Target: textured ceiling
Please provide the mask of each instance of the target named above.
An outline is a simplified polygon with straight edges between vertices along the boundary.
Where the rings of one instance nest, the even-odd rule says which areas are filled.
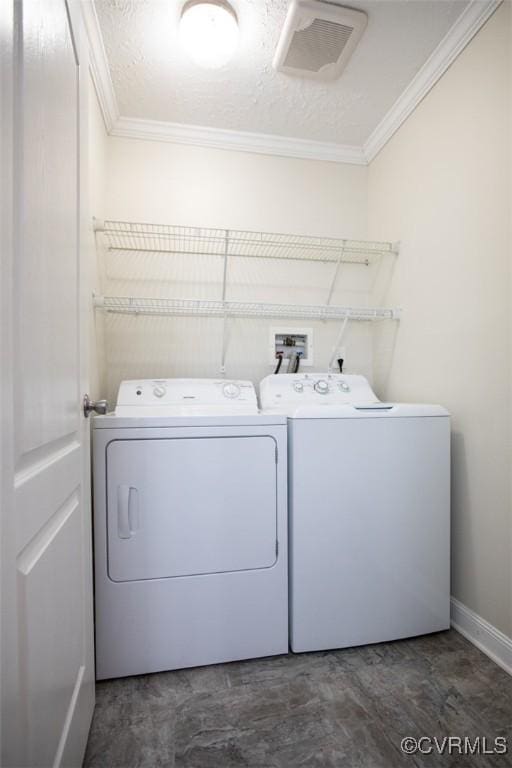
[[[339,80],[331,84],[299,79],[272,70],[272,59],[286,13],[287,0],[232,0],[240,25],[240,44],[237,54],[225,68],[218,70],[199,69],[188,60],[180,45],[177,27],[182,2],[178,0],[96,0],[95,4],[106,49],[115,91],[122,116],[355,145],[363,144],[467,5],[467,0],[350,0],[347,5],[365,10],[368,15],[368,26],[358,47]]]

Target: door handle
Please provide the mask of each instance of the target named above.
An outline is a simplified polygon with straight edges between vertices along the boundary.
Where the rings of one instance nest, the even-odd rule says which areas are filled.
[[[138,493],[136,488],[121,484],[118,488],[118,536],[122,539],[130,539],[139,527],[138,506]]]
[[[83,409],[84,415],[87,419],[92,411],[100,415],[105,415],[108,410],[108,400],[102,400],[92,401],[87,393],[85,394],[83,400]]]

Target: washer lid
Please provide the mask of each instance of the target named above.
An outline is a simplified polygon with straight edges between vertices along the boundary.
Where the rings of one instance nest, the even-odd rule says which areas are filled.
[[[310,405],[298,406],[289,410],[287,414],[288,418],[297,420],[302,419],[336,419],[359,418],[410,418],[433,417],[448,417],[449,413],[446,409],[438,405],[421,404],[385,403],[378,402],[373,404],[363,405],[330,405],[326,406],[316,405]]]
[[[116,416],[131,416],[135,417],[150,416],[159,417],[184,415],[189,416],[197,416],[243,414],[258,414],[256,393],[253,384],[248,381],[213,379],[157,379],[153,380],[131,380],[121,382],[115,412]]]

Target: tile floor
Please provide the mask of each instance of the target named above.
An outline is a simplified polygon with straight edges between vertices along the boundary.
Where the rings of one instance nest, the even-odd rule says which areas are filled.
[[[97,703],[84,764],[85,768],[353,768],[449,767],[512,766],[512,678],[454,631],[414,639],[339,651],[284,656],[100,682],[97,688]],[[399,744],[404,736],[437,736],[488,737],[488,747],[497,735],[509,738],[509,755],[402,755]]]

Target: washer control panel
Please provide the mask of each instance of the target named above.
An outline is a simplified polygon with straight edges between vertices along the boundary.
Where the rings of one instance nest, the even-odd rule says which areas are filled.
[[[131,380],[122,382],[119,389],[116,408],[116,415],[147,415],[150,411],[162,416],[164,410],[171,415],[190,411],[203,411],[207,414],[223,413],[243,410],[244,414],[258,412],[256,392],[253,384],[249,381],[213,379],[158,379],[154,380]]]
[[[379,402],[366,378],[360,375],[325,373],[308,373],[306,374],[274,374],[266,377],[260,384],[260,402],[263,410],[269,410],[284,409],[301,405],[344,405],[348,404],[361,405]]]

